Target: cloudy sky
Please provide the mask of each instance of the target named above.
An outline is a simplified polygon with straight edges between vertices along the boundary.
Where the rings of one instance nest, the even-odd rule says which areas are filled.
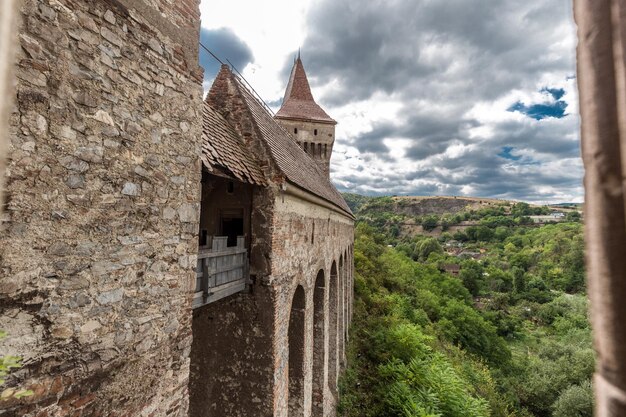
[[[316,100],[338,123],[331,168],[333,181],[340,190],[370,195],[462,195],[515,199],[539,202],[582,201],[582,163],[580,159],[575,70],[575,34],[570,0],[266,0],[202,0],[202,42],[223,60],[231,60],[269,105],[279,108],[295,53],[301,48],[303,61]],[[219,69],[215,61],[203,52],[200,63],[206,68],[205,89]]]

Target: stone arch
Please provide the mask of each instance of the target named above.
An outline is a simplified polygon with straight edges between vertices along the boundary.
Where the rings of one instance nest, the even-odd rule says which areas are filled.
[[[352,243],[349,247],[349,261],[350,259],[349,267],[349,271],[350,283],[349,287],[350,299],[350,313],[349,318],[351,323],[353,317],[354,297],[354,256],[353,247]]]
[[[288,412],[289,417],[300,417],[304,415],[304,356],[305,334],[305,313],[306,301],[304,288],[299,285],[296,289],[292,301],[289,319],[288,339],[289,347],[289,360],[288,379],[289,383]]]
[[[324,365],[325,359],[325,310],[324,306],[325,298],[325,278],[323,269],[318,271],[314,287],[313,304],[313,353],[312,384],[312,417],[323,417],[324,395],[324,383],[325,369]]]
[[[329,317],[328,344],[329,348],[328,365],[328,381],[330,392],[335,396],[337,392],[338,344],[338,273],[336,261],[333,261],[331,266],[329,284]]]
[[[348,339],[349,321],[349,306],[351,305],[349,279],[350,261],[349,261],[347,249],[344,252],[344,269],[343,273],[344,297],[344,310],[343,314],[344,320],[344,332],[343,336],[344,340],[344,344],[347,344]]]
[[[338,348],[338,354],[339,368],[342,369],[345,365],[345,341],[344,337],[345,321],[345,269],[345,259],[342,253],[339,258],[338,289],[338,326],[337,330]]]

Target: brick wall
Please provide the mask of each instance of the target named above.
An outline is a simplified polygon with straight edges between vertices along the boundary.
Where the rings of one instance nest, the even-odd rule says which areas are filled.
[[[25,366],[10,377],[8,384],[32,388],[35,396],[0,403],[2,416],[137,416],[186,415],[191,329],[191,292],[196,257],[199,201],[202,74],[197,65],[199,18],[198,1],[136,0],[23,0],[17,67],[16,105],[11,118],[6,180],[7,188],[0,240],[0,327],[10,333],[2,343],[2,353],[23,355]]]

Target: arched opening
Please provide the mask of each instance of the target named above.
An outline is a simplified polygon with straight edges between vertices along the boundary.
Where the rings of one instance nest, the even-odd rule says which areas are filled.
[[[344,295],[344,344],[347,344],[348,339],[349,317],[349,310],[351,302],[349,292],[349,277],[350,263],[347,251],[344,251],[344,260],[343,283],[344,287],[343,291]],[[345,345],[344,347],[344,356],[345,354]]]
[[[288,413],[290,417],[295,416],[300,417],[304,415],[304,353],[305,331],[305,293],[302,286],[298,286],[294,294],[292,302],[289,320],[288,340],[289,346],[289,361],[288,378],[289,382]]]
[[[325,288],[325,283],[324,270],[319,270],[315,283],[313,300],[314,306],[313,341],[313,366],[312,373],[313,377],[312,386],[312,417],[323,417],[324,393],[324,370],[325,348],[325,331],[324,310]]]
[[[343,370],[345,363],[344,359],[345,347],[344,331],[345,325],[345,290],[344,277],[345,273],[344,258],[342,253],[339,260],[338,289],[338,326],[337,330],[338,348],[338,355],[339,368]]]
[[[329,341],[328,378],[329,389],[334,396],[337,392],[338,342],[338,282],[337,265],[335,261],[333,261],[331,268],[329,283],[329,330],[328,337]]]
[[[354,257],[352,245],[349,248],[349,286],[348,288],[350,297],[349,312],[349,320],[351,323],[353,317],[354,289]]]

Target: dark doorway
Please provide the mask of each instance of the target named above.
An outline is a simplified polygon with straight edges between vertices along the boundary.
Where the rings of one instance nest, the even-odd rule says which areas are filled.
[[[228,236],[227,245],[229,247],[237,246],[237,236],[244,236],[244,228],[243,209],[229,209],[220,211],[220,220],[221,236]]]

